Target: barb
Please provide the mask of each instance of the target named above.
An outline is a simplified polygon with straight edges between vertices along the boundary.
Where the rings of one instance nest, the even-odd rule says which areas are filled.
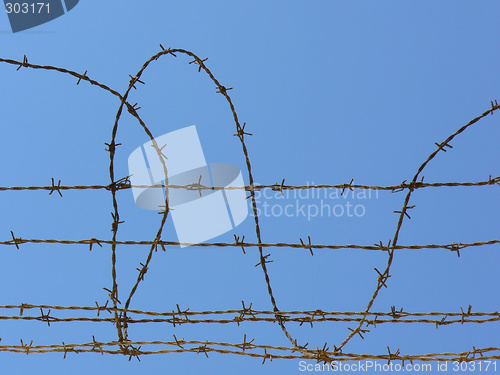
[[[60,190],[60,186],[61,180],[58,181],[58,185],[56,187],[55,185],[53,177],[52,179],[52,186],[49,195],[50,195],[55,191],[57,191],[60,196],[60,197],[64,197],[63,196]]]

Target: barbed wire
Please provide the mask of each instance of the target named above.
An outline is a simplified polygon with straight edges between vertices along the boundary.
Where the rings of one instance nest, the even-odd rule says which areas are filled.
[[[392,361],[464,361],[500,359],[500,348],[491,347],[469,351],[402,355],[398,349],[393,352],[387,347],[388,354],[365,354],[343,353],[344,346],[355,336],[363,337],[370,331],[362,326],[377,328],[376,324],[397,323],[434,324],[438,326],[453,324],[480,324],[497,322],[500,318],[499,312],[472,312],[470,304],[466,311],[456,312],[407,312],[392,305],[390,312],[370,312],[381,288],[386,286],[396,250],[445,249],[460,254],[461,249],[499,244],[500,240],[464,243],[413,245],[399,245],[398,240],[404,218],[410,218],[408,211],[416,206],[409,206],[411,194],[418,189],[432,187],[464,187],[500,185],[500,176],[477,182],[425,182],[421,172],[439,151],[446,151],[455,137],[486,116],[500,109],[496,100],[491,102],[490,108],[463,126],[441,143],[436,143],[437,148],[418,169],[411,182],[404,181],[398,185],[374,186],[349,183],[337,184],[285,185],[285,179],[280,183],[261,185],[254,182],[248,149],[244,137],[252,135],[245,130],[246,123],[241,124],[227,88],[218,81],[201,58],[187,50],[166,48],[160,45],[161,51],[151,57],[130,80],[126,91],[122,94],[89,77],[86,70],[83,74],[54,66],[30,64],[25,55],[22,62],[0,58],[2,62],[22,68],[54,71],[77,78],[76,84],[86,81],[117,97],[120,103],[115,118],[110,141],[106,144],[110,157],[109,171],[110,184],[62,186],[60,179],[56,185],[54,177],[50,186],[22,186],[0,187],[0,191],[30,191],[43,190],[63,196],[62,191],[73,190],[106,190],[111,192],[113,208],[112,235],[111,240],[93,238],[81,240],[24,239],[11,233],[12,239],[0,241],[0,245],[13,246],[20,250],[20,245],[28,243],[37,244],[45,243],[74,245],[79,244],[94,246],[111,245],[111,288],[105,288],[110,298],[104,305],[89,306],[15,305],[2,305],[0,309],[19,310],[19,315],[1,315],[0,320],[15,320],[38,321],[46,323],[75,322],[94,322],[112,323],[117,331],[117,341],[98,342],[94,337],[92,342],[80,344],[33,345],[33,340],[30,344],[12,345],[0,345],[0,351],[24,353],[41,353],[60,352],[65,354],[87,352],[125,355],[137,359],[142,355],[195,352],[204,354],[215,353],[249,356],[265,360],[280,359],[308,359],[320,362],[363,360],[372,359]],[[224,96],[232,113],[236,129],[235,136],[240,140],[249,178],[249,185],[236,187],[205,186],[197,182],[186,185],[169,185],[162,149],[138,113],[140,106],[127,102],[130,91],[143,82],[141,76],[151,63],[165,56],[175,57],[183,53],[193,59],[189,64],[198,65],[198,72],[204,71],[215,85],[218,93]],[[251,306],[233,310],[193,311],[177,309],[170,312],[141,311],[128,308],[146,274],[155,252],[161,246],[188,246],[241,248],[245,254],[245,248],[258,248],[260,261],[258,265],[262,270],[273,311],[253,310]],[[268,188],[283,195],[285,191],[317,189],[341,189],[341,194],[356,189],[407,192],[399,217],[394,236],[387,244],[361,245],[352,244],[344,245],[312,244],[310,236],[307,243],[300,238],[300,243],[267,243],[262,240],[255,192]],[[313,256],[316,249],[356,249],[388,252],[387,266],[383,272],[377,271],[377,286],[364,312],[280,311],[273,291],[267,266],[269,254],[264,254],[264,248],[298,248],[308,250]],[[238,189],[247,191],[252,205],[257,242],[246,242],[235,235],[235,243],[208,243],[194,244],[160,240],[169,211],[168,189],[205,190]],[[174,335],[175,341],[130,341],[128,333],[129,324],[152,323],[169,323],[174,325],[207,323],[226,324],[243,322],[258,322],[277,323],[292,346],[288,347],[252,344],[252,340],[237,344],[211,341],[178,340]],[[118,125],[124,109],[132,115],[150,138],[163,168],[165,184],[145,185],[131,185],[128,176],[119,179],[115,178],[114,159],[116,151]],[[165,188],[166,196],[162,217],[154,241],[118,241],[117,234],[121,223],[116,195],[118,191],[134,188]],[[285,323],[310,324],[322,322],[354,322],[358,324],[339,345],[330,350],[326,344],[321,348],[307,349],[308,343],[300,346],[285,327]],[[122,245],[143,245],[150,246],[147,258],[141,265],[136,281],[123,304],[119,300],[117,278],[117,248]],[[97,312],[97,317],[84,316],[66,317],[55,317],[53,311]],[[25,310],[40,309],[40,314],[23,315]],[[99,316],[104,312],[109,313],[110,317]]]
[[[34,320],[46,322],[50,327],[50,323],[79,321],[96,322],[113,322],[115,318],[100,317],[101,312],[106,312],[110,314],[115,312],[124,317],[120,319],[123,323],[169,323],[175,326],[183,324],[216,323],[223,324],[234,323],[239,324],[243,322],[263,322],[274,323],[278,322],[276,315],[280,316],[280,320],[286,322],[295,322],[301,324],[310,324],[312,329],[314,322],[359,322],[365,319],[367,326],[388,323],[426,323],[435,324],[436,328],[443,325],[471,323],[484,323],[500,321],[500,312],[472,312],[470,304],[465,312],[461,307],[461,312],[406,312],[403,308],[397,309],[393,305],[390,312],[373,312],[368,314],[360,312],[334,312],[320,310],[308,311],[283,311],[279,312],[254,310],[250,307],[246,308],[242,300],[243,309],[236,309],[217,311],[189,311],[189,308],[182,310],[177,304],[177,309],[170,312],[159,312],[117,308],[105,306],[100,306],[96,301],[96,306],[63,306],[23,304],[19,305],[2,305],[0,309],[11,310],[19,310],[19,315],[0,315],[0,320]],[[98,317],[58,317],[50,314],[52,310],[61,311],[72,311],[95,312]],[[40,310],[40,315],[26,315],[26,311],[34,309]],[[131,317],[134,315],[144,315],[156,318],[149,318]],[[232,315],[231,319],[225,315]],[[197,315],[203,318],[196,319]],[[49,311],[44,313],[44,309]],[[208,315],[212,317],[204,317]]]
[[[232,344],[220,342],[177,339],[174,334],[174,341],[129,341],[125,343],[121,342],[101,342],[96,340],[94,336],[92,342],[77,344],[73,344],[33,345],[33,340],[27,345],[21,339],[21,345],[0,345],[0,351],[31,354],[40,353],[52,353],[57,352],[64,353],[64,359],[68,353],[91,353],[128,355],[130,360],[135,357],[140,361],[140,355],[180,353],[192,352],[197,354],[202,353],[209,357],[208,353],[230,354],[262,358],[264,364],[267,359],[307,359],[325,363],[348,361],[373,360],[387,360],[388,362],[400,360],[404,366],[404,361],[448,361],[469,362],[479,358],[483,361],[500,358],[500,347],[475,348],[466,352],[455,352],[431,353],[411,355],[402,355],[399,349],[393,352],[387,347],[388,354],[372,355],[368,354],[344,353],[336,351],[330,351],[326,344],[321,349],[317,347],[313,350],[302,348],[301,349],[278,346],[253,344],[253,339],[248,342],[245,334],[242,343]],[[145,346],[157,346],[173,347],[176,349],[161,349],[151,350],[141,349]],[[301,354],[277,354],[281,352],[299,353]],[[111,350],[119,346],[121,349]],[[104,349],[108,346],[112,349]],[[260,349],[260,353],[255,351]]]
[[[90,245],[91,251],[97,243],[102,248],[102,244],[117,245],[150,245],[161,246],[164,251],[166,246],[186,246],[209,247],[233,247],[242,249],[245,254],[245,248],[262,246],[268,248],[298,248],[310,251],[314,249],[328,249],[332,250],[351,249],[375,251],[406,250],[444,249],[459,253],[459,250],[471,247],[476,247],[499,244],[500,240],[492,240],[480,242],[466,243],[433,244],[419,245],[406,245],[386,246],[381,243],[372,245],[359,245],[355,244],[337,245],[301,243],[254,243],[241,241],[236,237],[236,241],[232,243],[217,242],[213,243],[208,242],[195,244],[186,242],[168,241],[161,240],[157,241],[111,240],[107,240],[94,238],[81,240],[34,239],[26,239],[19,237],[14,237],[14,233],[11,231],[12,239],[5,241],[0,241],[0,245],[18,246],[27,243],[34,243],[61,244],[70,245],[75,244]]]
[[[490,175],[488,180],[473,182],[445,182],[427,183],[419,182],[414,184],[403,182],[399,185],[379,186],[362,185],[349,183],[328,185],[329,184],[305,185],[286,185],[282,184],[262,185],[255,185],[253,190],[258,191],[265,189],[270,189],[274,191],[293,190],[324,189],[344,189],[376,190],[398,192],[408,189],[419,189],[429,187],[467,187],[491,185],[500,185],[500,176],[493,178]],[[169,185],[160,184],[144,185],[133,185],[128,181],[129,175],[115,184],[115,190],[123,190],[135,188],[156,188],[169,189],[202,190],[240,190],[251,191],[251,186],[206,186],[195,182],[187,185],[177,185],[173,184]],[[59,184],[55,186],[54,182],[49,186],[24,186],[0,187],[0,191],[10,190],[14,191],[33,190],[46,190],[51,192],[65,190],[111,190],[113,184],[105,185],[80,185],[70,186],[60,185],[60,179]]]
[[[491,108],[485,111],[481,114],[464,125],[446,139],[440,143],[436,143],[437,149],[429,155],[429,156],[420,166],[412,179],[411,184],[415,184],[424,168],[429,164],[440,151],[446,152],[446,148],[454,148],[449,144],[454,138],[476,123],[483,118],[493,113],[500,108],[496,100],[491,102]],[[375,301],[382,287],[387,288],[387,280],[391,277],[390,272],[394,257],[394,250],[388,250],[388,258],[385,270],[382,272],[375,268],[377,275],[377,285],[370,300],[367,305],[365,312],[369,312]],[[414,205],[410,206],[409,202],[414,189],[410,188],[406,195],[402,209],[394,212],[399,214],[399,219],[392,242],[392,246],[396,246],[399,238],[399,234],[402,227],[403,222],[405,218],[412,219],[407,211],[416,207]],[[351,333],[347,337],[337,348],[341,349],[355,336],[361,333],[361,328],[364,321],[360,321],[355,329],[350,329]],[[460,256],[459,249],[456,249],[458,257]],[[391,239],[388,246],[391,247]],[[422,176],[421,181],[424,181]]]

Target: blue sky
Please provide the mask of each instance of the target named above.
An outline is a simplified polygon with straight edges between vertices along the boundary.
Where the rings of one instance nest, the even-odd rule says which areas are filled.
[[[143,63],[163,46],[190,50],[202,58],[220,82],[228,88],[240,119],[252,135],[246,138],[255,182],[262,184],[284,183],[291,185],[359,183],[365,185],[395,185],[410,179],[439,142],[490,107],[490,100],[500,99],[498,65],[500,54],[493,41],[498,32],[499,5],[489,0],[479,5],[467,1],[405,2],[274,1],[270,2],[134,2],[126,0],[114,3],[83,1],[66,15],[31,30],[12,34],[5,11],[0,14],[1,58],[57,66],[84,73],[122,93]],[[0,69],[2,83],[0,155],[1,186],[50,185],[51,177],[65,185],[109,184],[109,156],[103,143],[109,142],[119,100],[101,89],[61,73],[20,68],[2,63]],[[156,254],[130,308],[168,312],[179,306],[195,311],[240,308],[242,300],[259,310],[271,310],[262,270],[253,266],[259,262],[258,249],[210,248],[172,246]],[[459,312],[470,304],[474,312],[498,312],[499,244],[461,250],[460,258],[446,249],[397,251],[387,289],[383,289],[371,310],[390,311],[391,305],[412,312]],[[156,137],[195,124],[207,161],[237,164],[248,182],[245,161],[228,105],[205,74],[199,73],[188,57],[166,57],[152,64],[141,78],[146,84],[131,92],[129,103],[140,103],[140,115]],[[86,245],[23,244],[20,249],[2,245],[2,305],[24,303],[86,307],[105,302],[111,282],[111,247],[106,245],[89,252]],[[378,283],[374,267],[385,269],[387,253],[358,250],[317,250],[313,257],[304,249],[269,249],[273,263],[267,264],[273,289],[280,310],[363,311]],[[0,191],[0,237],[3,242],[15,237],[69,239],[110,238],[112,202],[108,190],[63,191],[63,198],[45,191]],[[424,188],[412,194],[411,220],[404,220],[399,241],[402,245],[485,241],[499,239],[499,186]],[[127,357],[69,353],[64,361],[61,354],[29,355],[2,353],[2,365],[10,373],[44,372],[81,374],[91,372],[205,373],[300,374],[297,360],[278,360],[262,365],[259,359],[222,355],[184,354],[145,356],[129,362]],[[371,244],[392,239],[405,193],[380,192],[370,198],[323,198],[323,205],[362,205],[363,216],[346,216],[260,215],[263,242],[297,242],[310,236],[313,244]],[[498,346],[498,323],[441,326],[437,331],[434,324],[383,324],[346,344],[344,352],[385,354],[387,345],[406,354],[467,351],[475,347]],[[426,182],[483,181],[500,175],[498,114],[486,117],[452,141],[453,148],[439,153],[423,172]],[[289,345],[277,324],[247,322],[239,326],[214,324],[173,327],[164,323],[132,326],[128,333],[135,340],[170,340],[174,334],[187,340],[241,342],[245,334],[260,344]],[[102,323],[53,323],[1,320],[2,346],[34,340],[34,344],[71,343],[114,340],[117,330]],[[121,220],[119,240],[153,240],[161,216],[136,208],[130,189],[117,192]],[[339,344],[355,324],[317,323],[313,328],[287,323],[292,336],[310,347]],[[124,113],[117,133],[116,177],[128,176],[127,159],[132,151],[149,140],[134,118]],[[122,246],[117,251],[118,284],[126,296],[149,249],[143,246]],[[304,194],[298,197],[259,199],[279,211],[287,205],[321,206],[321,200]],[[235,234],[256,242],[254,223],[250,216],[243,224],[213,241],[232,242]],[[172,220],[168,219],[162,239],[176,241]]]

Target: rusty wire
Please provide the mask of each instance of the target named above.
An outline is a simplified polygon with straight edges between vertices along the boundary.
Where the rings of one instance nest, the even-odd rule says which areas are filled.
[[[492,347],[457,353],[435,353],[403,355],[397,350],[393,352],[387,347],[388,354],[365,354],[343,353],[343,348],[355,336],[361,337],[369,331],[362,328],[364,324],[368,327],[386,323],[432,323],[438,326],[459,323],[491,323],[500,320],[499,312],[472,312],[470,307],[460,312],[431,312],[411,313],[392,307],[391,312],[370,312],[371,308],[382,287],[387,287],[389,274],[396,250],[445,249],[455,252],[460,256],[460,249],[498,244],[500,240],[466,243],[412,245],[404,246],[398,244],[399,234],[405,217],[410,218],[408,211],[414,207],[409,205],[411,194],[418,189],[430,187],[452,187],[500,185],[500,176],[477,182],[444,182],[428,183],[419,178],[423,170],[439,151],[446,151],[453,139],[478,121],[500,108],[496,100],[491,102],[490,108],[463,126],[441,143],[436,143],[437,148],[418,169],[411,182],[403,181],[400,185],[374,186],[349,183],[293,186],[284,184],[284,178],[280,184],[264,185],[255,184],[245,137],[252,135],[245,130],[246,123],[241,124],[228,92],[231,88],[224,87],[206,66],[205,61],[188,50],[165,48],[160,45],[161,51],[151,57],[130,80],[127,90],[122,94],[89,77],[86,70],[83,74],[54,66],[30,64],[25,55],[22,62],[0,58],[0,62],[17,66],[17,70],[24,68],[54,71],[78,78],[76,84],[86,81],[116,96],[120,101],[107,149],[110,155],[110,183],[106,185],[86,185],[66,186],[53,180],[51,186],[26,186],[0,187],[0,191],[45,190],[63,196],[61,191],[72,190],[107,190],[111,192],[113,205],[112,220],[112,240],[106,240],[93,238],[86,240],[24,239],[11,232],[12,240],[0,241],[0,245],[13,245],[19,249],[21,244],[32,243],[84,244],[89,246],[106,244],[111,246],[111,268],[112,287],[107,289],[112,305],[80,306],[22,305],[3,305],[0,309],[20,309],[19,315],[0,316],[0,320],[33,320],[47,323],[81,321],[112,323],[117,330],[118,341],[101,342],[94,340],[84,344],[41,345],[25,344],[21,339],[21,345],[0,345],[0,351],[27,353],[62,352],[65,358],[68,353],[90,352],[125,355],[137,359],[142,355],[192,352],[203,353],[207,356],[211,352],[256,357],[264,360],[305,358],[323,362],[375,359],[410,361],[432,361],[436,360],[461,361],[500,359],[500,348]],[[168,201],[168,191],[171,187],[191,190],[242,189],[249,191],[254,215],[257,243],[244,242],[235,236],[235,243],[202,243],[195,246],[229,247],[244,248],[258,247],[260,266],[263,272],[273,311],[258,311],[244,305],[243,309],[193,312],[188,309],[162,313],[129,309],[130,303],[146,273],[155,251],[159,245],[164,249],[168,245],[193,245],[161,240],[161,235],[169,212]],[[137,112],[140,108],[137,104],[131,105],[127,100],[130,91],[137,88],[136,84],[146,84],[140,78],[151,63],[165,56],[177,57],[177,54],[184,54],[194,59],[189,63],[198,65],[198,72],[204,71],[216,86],[217,93],[223,95],[229,106],[235,123],[236,131],[235,136],[240,140],[248,172],[249,185],[238,187],[210,187],[195,183],[188,185],[169,185],[160,146],[156,144],[154,137]],[[300,243],[267,243],[262,240],[256,202],[255,192],[264,189],[278,191],[328,188],[345,190],[361,189],[390,191],[394,193],[407,191],[402,210],[394,211],[400,215],[393,239],[385,246],[381,242],[372,246],[312,244],[310,237],[306,243],[300,238]],[[383,272],[376,270],[377,281],[375,290],[364,312],[280,311],[274,296],[267,266],[269,254],[264,255],[263,248],[304,248],[314,254],[312,249],[357,249],[386,251],[388,255],[387,266]],[[161,162],[165,173],[165,185],[139,186],[165,188],[167,195],[160,226],[153,241],[117,241],[117,233],[121,223],[116,195],[118,191],[135,187],[131,185],[127,177],[115,179],[114,160],[116,149],[120,144],[116,142],[119,122],[124,109],[133,115],[150,138]],[[174,324],[215,323],[241,323],[246,321],[278,323],[292,346],[288,347],[254,344],[245,337],[243,343],[237,344],[219,342],[178,340],[174,335],[175,341],[131,341],[128,337],[127,326],[134,323],[167,323]],[[285,327],[285,323],[311,324],[326,321],[339,322],[357,322],[356,326],[342,342],[331,351],[326,344],[321,348],[307,349],[308,344],[299,345]],[[118,245],[146,245],[151,247],[146,260],[142,263],[135,283],[123,305],[118,296],[117,271],[116,265]],[[97,317],[56,317],[51,310],[90,311],[97,312]],[[40,315],[23,315],[24,310],[39,309]],[[100,317],[103,312],[110,313],[111,317]],[[174,347],[169,349],[155,348],[159,346]],[[147,314],[148,318],[134,317]],[[141,349],[153,346],[151,350]]]
[[[108,240],[94,238],[79,240],[36,239],[27,239],[20,237],[15,237],[12,231],[12,240],[0,241],[0,245],[10,245],[18,247],[22,244],[29,243],[63,244],[66,245],[78,244],[85,245],[90,245],[91,251],[96,243],[102,248],[102,244],[117,245],[159,245],[164,248],[166,246],[178,246],[217,247],[232,247],[244,249],[248,247],[289,248],[296,248],[309,250],[314,249],[329,249],[333,250],[350,249],[377,251],[402,250],[445,249],[454,252],[465,248],[499,244],[500,240],[492,240],[479,242],[467,243],[432,244],[420,245],[406,245],[386,246],[381,243],[372,245],[361,245],[353,244],[339,245],[299,243],[256,243],[240,241],[237,237],[235,242],[231,243],[217,242],[213,243],[207,242],[198,244],[172,241],[158,240],[160,241]]]
[[[354,184],[350,183],[327,185],[329,184],[303,185],[292,185],[276,184],[268,185],[258,184],[254,186],[254,191],[259,191],[263,189],[270,189],[274,191],[293,190],[322,189],[348,189],[346,188],[369,190],[376,190],[397,192],[412,188],[413,189],[419,189],[429,187],[466,187],[492,185],[500,185],[500,176],[493,178],[490,175],[488,180],[473,182],[445,182],[427,183],[421,182],[414,184],[403,182],[399,185],[379,186],[373,186]],[[162,184],[148,185],[132,185],[128,180],[129,175],[116,184],[115,190],[122,190],[134,188],[161,188],[174,189],[197,190],[240,190],[251,191],[251,186],[229,186],[225,187],[215,186],[205,186],[198,183],[194,183],[187,185],[166,185]],[[49,186],[26,186],[0,187],[0,191],[9,190],[46,190],[50,191],[73,190],[111,190],[111,184],[107,185],[77,185],[73,186],[57,185],[53,184]]]
[[[163,312],[147,311],[109,307],[107,305],[101,306],[96,302],[96,306],[63,306],[23,304],[19,305],[2,305],[0,309],[20,311],[14,315],[0,315],[0,320],[35,320],[50,323],[79,321],[100,322],[113,322],[115,318],[101,317],[101,313],[116,313],[120,316],[128,316],[120,319],[122,322],[135,323],[169,323],[175,326],[184,324],[217,323],[221,324],[249,322],[278,322],[277,314],[283,322],[295,322],[301,325],[306,324],[312,327],[314,322],[359,322],[365,319],[367,326],[388,323],[427,323],[436,325],[436,327],[459,323],[484,323],[500,321],[500,312],[472,312],[470,305],[465,312],[462,307],[461,312],[407,312],[392,306],[391,312],[374,312],[366,314],[362,312],[341,312],[317,310],[311,311],[282,311],[278,313],[271,311],[261,311],[246,307],[242,300],[243,309],[236,309],[216,311],[198,311],[181,310],[177,304],[177,309],[170,312]],[[53,311],[75,311],[91,313],[96,313],[97,317],[86,316],[68,317],[58,317],[54,315]],[[34,309],[40,315],[25,315]],[[143,314],[148,318],[138,317]]]
[[[476,123],[480,120],[488,115],[493,115],[494,111],[500,109],[500,105],[495,101],[491,101],[491,108],[485,111],[481,114],[464,125],[446,139],[440,143],[436,143],[437,149],[429,155],[427,159],[421,164],[414,176],[410,184],[416,184],[421,173],[428,164],[440,151],[446,152],[446,147],[453,148],[450,143],[454,138]],[[387,280],[392,276],[389,274],[394,257],[394,250],[390,248],[386,269],[382,272],[375,268],[377,275],[377,285],[369,302],[365,311],[367,313],[369,312],[382,287],[387,288]],[[414,189],[410,188],[407,193],[401,211],[393,211],[399,214],[399,218],[392,241],[392,246],[396,247],[402,225],[405,218],[412,219],[407,211],[415,207],[408,204]],[[341,349],[356,335],[361,333],[361,327],[364,322],[362,319],[354,330],[350,328],[351,332],[338,348]],[[460,257],[460,254],[458,246],[455,250]],[[389,241],[388,246],[391,247],[391,241]],[[421,182],[424,180],[422,176]]]
[[[64,359],[68,353],[120,354],[129,356],[129,360],[135,358],[140,361],[140,355],[183,353],[203,353],[207,358],[209,353],[215,353],[248,356],[262,359],[264,364],[266,360],[281,359],[308,359],[326,363],[346,361],[375,360],[385,360],[389,363],[396,360],[407,361],[451,361],[466,362],[478,359],[483,360],[500,359],[500,348],[496,347],[479,348],[473,347],[471,351],[455,353],[451,352],[402,355],[398,349],[393,352],[387,347],[388,354],[373,355],[330,351],[326,344],[322,348],[310,349],[302,348],[298,349],[279,346],[253,344],[253,339],[248,342],[245,334],[242,343],[234,344],[222,342],[204,341],[177,339],[174,334],[174,341],[129,341],[125,343],[121,342],[100,342],[93,337],[92,342],[73,344],[33,345],[33,341],[26,345],[21,339],[21,345],[0,345],[0,351],[23,353],[27,354],[42,353],[52,353],[56,352],[64,353]],[[153,349],[157,347],[166,347],[172,349]],[[151,351],[142,347],[152,347]],[[284,352],[293,354],[280,354]]]

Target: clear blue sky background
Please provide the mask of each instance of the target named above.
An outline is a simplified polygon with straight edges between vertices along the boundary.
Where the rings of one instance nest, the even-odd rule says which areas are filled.
[[[0,57],[21,60],[25,54],[31,63],[60,66],[83,73],[123,93],[130,78],[160,46],[182,48],[208,58],[207,65],[230,92],[241,120],[247,123],[247,143],[256,182],[270,185],[286,178],[286,184],[347,183],[390,185],[409,180],[439,142],[488,108],[492,99],[500,99],[499,50],[495,41],[499,31],[500,7],[496,2],[447,1],[423,2],[258,1],[108,2],[88,0],[53,22],[13,35],[5,12],[0,12]],[[109,184],[108,155],[103,142],[109,142],[119,100],[102,90],[60,73],[25,69],[0,64],[1,89],[0,186],[49,185],[52,177],[66,185]],[[167,252],[156,253],[146,278],[132,301],[131,308],[170,312],[177,304],[195,311],[240,308],[242,300],[259,310],[271,309],[256,250],[188,248],[169,247]],[[499,310],[499,245],[462,250],[460,258],[448,250],[397,251],[388,285],[371,310],[388,312],[393,305],[406,311],[458,312],[470,304],[474,311],[490,312]],[[232,162],[245,171],[244,159],[227,103],[215,91],[214,84],[184,57],[168,58],[155,62],[142,77],[147,84],[132,92],[130,102],[141,105],[140,113],[155,136],[195,124],[208,162]],[[20,250],[2,245],[1,304],[22,303],[87,306],[105,302],[111,283],[111,254],[109,245],[89,252],[87,246],[23,244]],[[357,250],[318,250],[312,258],[307,250],[271,249],[270,278],[280,310],[363,311],[377,283],[374,267],[385,268],[387,254]],[[0,239],[9,241],[11,229],[18,237],[67,239],[110,238],[112,204],[109,191],[63,191],[64,198],[46,191],[0,192]],[[140,363],[127,357],[78,354],[29,355],[1,353],[2,373],[153,373],[212,374],[219,373],[300,374],[297,360],[280,360],[262,365],[259,359],[221,355],[186,354],[142,357]],[[470,242],[499,239],[499,186],[420,189],[412,196],[412,219],[404,221],[399,244]],[[367,212],[361,217],[260,217],[264,242],[296,242],[310,235],[313,243],[370,245],[393,237],[404,195],[381,192],[370,199],[346,198],[353,205],[362,204]],[[346,345],[345,352],[385,354],[387,346],[405,353],[458,352],[478,347],[498,346],[499,324],[449,325],[436,330],[435,325],[385,324]],[[500,174],[499,114],[483,119],[452,142],[454,148],[438,155],[423,173],[426,182],[481,181]],[[170,340],[173,335],[194,340],[241,342],[245,333],[259,344],[290,345],[277,325],[247,323],[239,325],[133,326],[128,330],[133,340]],[[115,328],[101,323],[54,323],[49,327],[39,322],[0,321],[2,345],[34,340],[34,344],[71,343],[115,340]],[[130,189],[118,192],[121,219],[118,239],[153,240],[161,216],[135,207]],[[299,343],[311,346],[338,345],[349,333],[345,324],[318,323],[312,328],[289,323],[288,328]],[[116,177],[127,176],[127,155],[149,139],[134,119],[126,113],[119,124]],[[149,248],[130,246],[118,248],[118,282],[124,298],[137,275],[136,267],[144,261]],[[233,241],[234,234],[256,241],[252,218],[215,241]],[[269,205],[321,204],[318,199],[303,197],[266,200]],[[162,239],[176,240],[172,220],[168,220]],[[325,205],[345,204],[345,199],[327,199]]]

